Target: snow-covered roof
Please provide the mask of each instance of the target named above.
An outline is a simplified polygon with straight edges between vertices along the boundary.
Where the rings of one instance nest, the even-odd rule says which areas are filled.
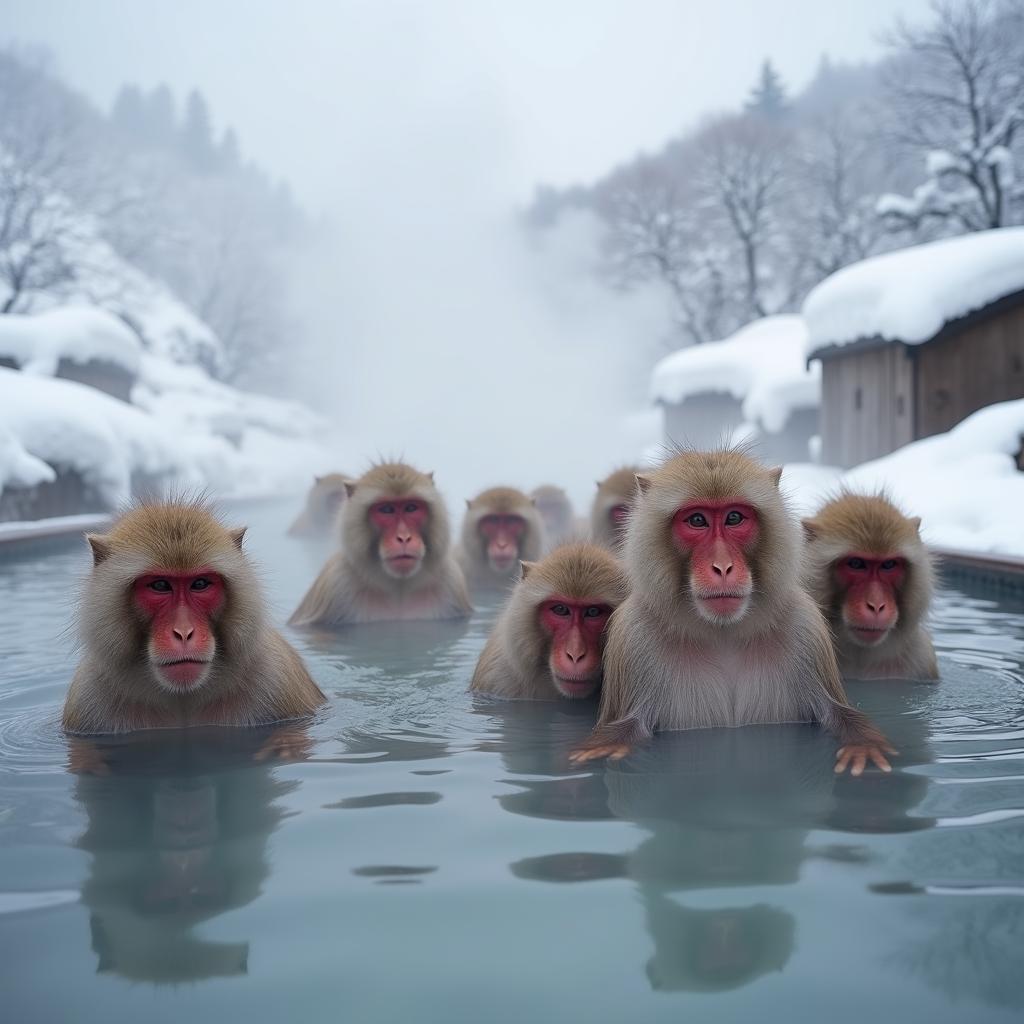
[[[917,345],[932,338],[944,325],[1024,288],[1024,226],[980,232],[919,245],[873,257],[836,272],[812,290],[802,309],[808,327],[807,356],[812,357],[829,348],[871,338]]]
[[[710,393],[728,394],[743,402],[743,419],[758,423],[769,432],[781,431],[793,410],[818,406],[820,402],[820,369],[817,364],[806,366],[807,329],[802,317],[794,315],[776,315],[754,321],[722,341],[689,347],[665,357],[653,369],[650,394],[654,401],[676,404],[691,396]]]
[[[54,376],[61,358],[79,364],[99,361],[114,364],[134,376],[139,372],[141,345],[132,330],[114,315],[96,307],[80,306],[66,306],[33,315],[8,314],[0,317],[0,357],[12,358],[25,372],[48,376]]]

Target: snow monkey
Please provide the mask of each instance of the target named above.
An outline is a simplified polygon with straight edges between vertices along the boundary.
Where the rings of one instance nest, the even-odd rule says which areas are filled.
[[[570,540],[576,532],[575,514],[566,492],[561,488],[554,485],[541,485],[534,489],[529,495],[542,519],[547,543],[550,550]]]
[[[614,550],[618,550],[623,541],[631,505],[636,494],[637,474],[641,472],[640,467],[628,466],[616,470],[603,480],[597,482],[597,491],[591,508],[591,536],[594,541]]]
[[[596,693],[601,685],[603,640],[611,614],[627,595],[626,579],[616,559],[602,547],[586,543],[575,543],[558,548],[538,563],[522,562],[522,579],[517,583],[488,640],[472,678],[470,689],[512,698],[555,699],[560,696],[572,699],[587,698]]]
[[[805,519],[804,582],[812,596],[816,599],[833,632],[840,669],[845,674],[860,678],[938,678],[938,668],[932,643],[924,623],[932,600],[933,574],[931,560],[919,536],[920,518],[905,517],[885,495],[860,495],[846,492],[825,504],[814,517]]]
[[[342,473],[330,473],[322,476],[315,476],[313,485],[308,492],[304,509],[289,528],[287,532],[291,536],[315,539],[323,539],[334,536],[336,520],[340,509],[347,498],[346,485],[354,479]]]
[[[534,561],[540,557],[544,546],[543,524],[540,513],[530,498],[519,490],[508,487],[493,487],[467,501],[457,556],[471,588],[480,589],[503,587],[515,579],[521,561]]]
[[[446,508],[430,473],[423,473],[404,463],[378,463],[356,481],[347,483],[348,497],[339,516],[341,551],[331,556],[289,621],[298,626],[333,626],[370,621],[465,618],[472,612],[463,576],[450,554],[450,533]]]
[[[167,503],[137,505],[122,515],[105,535],[86,535],[95,561],[81,602],[80,629],[84,654],[74,676],[63,711],[63,727],[71,733],[115,733],[139,729],[202,725],[253,726],[311,715],[326,700],[294,650],[271,625],[253,567],[241,549],[245,528],[227,530],[201,502],[174,501]]]
[[[655,731],[815,720],[839,736],[836,772],[850,768],[858,776],[869,760],[886,772],[891,768],[883,752],[894,753],[885,737],[847,701],[825,620],[799,583],[800,529],[778,492],[781,469],[766,469],[736,449],[707,452],[680,450],[655,471],[636,477],[639,489],[626,537],[623,557],[632,592],[611,620],[605,651],[605,671],[599,722],[588,741],[572,755],[577,763],[606,755],[618,760]]]

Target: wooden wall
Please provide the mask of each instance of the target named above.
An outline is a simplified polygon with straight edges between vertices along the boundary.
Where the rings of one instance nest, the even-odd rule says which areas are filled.
[[[851,349],[848,353],[840,353],[822,360],[822,403],[821,408],[822,460],[827,464],[849,467],[888,453],[914,439],[914,394],[913,363],[905,346],[893,343],[866,350]]]
[[[1019,305],[949,336],[917,347],[916,437],[924,437],[946,431],[980,408],[1002,401],[1024,398],[1024,305]]]

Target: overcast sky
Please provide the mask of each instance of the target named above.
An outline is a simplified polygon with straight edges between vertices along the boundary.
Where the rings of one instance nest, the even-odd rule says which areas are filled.
[[[879,55],[879,33],[899,14],[918,18],[927,0],[862,0],[829,4],[816,0],[719,0],[702,4],[680,0],[460,0],[274,0],[176,0],[5,0],[0,38],[48,46],[61,73],[106,108],[124,80],[151,86],[166,80],[179,96],[198,85],[210,101],[217,127],[235,125],[246,153],[293,183],[302,199],[316,207],[333,205],[338,193],[365,185],[365,176],[348,174],[364,145],[380,149],[381,136],[402,132],[406,138],[384,147],[413,161],[424,144],[463,148],[468,135],[478,134],[493,189],[523,199],[538,180],[558,184],[592,180],[639,149],[652,150],[703,113],[740,104],[766,55],[772,57],[791,89],[806,83],[823,55],[854,62]]]

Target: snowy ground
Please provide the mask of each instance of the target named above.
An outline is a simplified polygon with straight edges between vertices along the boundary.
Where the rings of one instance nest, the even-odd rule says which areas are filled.
[[[1016,468],[1015,457],[1024,436],[1024,399],[994,405],[973,414],[948,433],[917,441],[887,456],[844,472],[832,467],[805,465],[787,466],[783,477],[786,491],[802,514],[813,511],[824,498],[844,487],[860,492],[886,491],[907,513],[922,516],[922,536],[932,546],[987,553],[1024,556],[1024,532],[1019,511],[1024,501],[1024,474]]]

